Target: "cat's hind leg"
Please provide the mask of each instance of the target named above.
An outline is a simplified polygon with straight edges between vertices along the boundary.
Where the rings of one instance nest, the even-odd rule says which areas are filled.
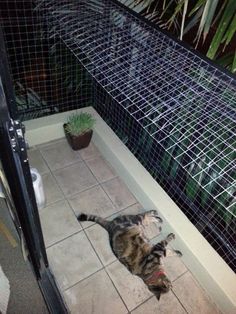
[[[158,212],[155,210],[150,210],[143,213],[139,215],[142,216],[142,221],[143,225],[147,226],[149,224],[153,222],[163,223],[161,222],[163,222],[162,218],[158,216]]]
[[[167,245],[170,244],[168,243],[175,239],[175,237],[174,233],[171,233],[167,235],[168,236],[156,245],[156,246],[160,245],[161,246],[164,248],[165,248],[165,257],[177,256],[181,257],[182,255],[182,254],[179,250],[175,250],[169,247],[167,249]]]
[[[183,255],[181,251],[173,249],[168,247],[167,249],[166,247],[166,253],[165,257],[170,257],[175,256],[182,257],[182,255]]]

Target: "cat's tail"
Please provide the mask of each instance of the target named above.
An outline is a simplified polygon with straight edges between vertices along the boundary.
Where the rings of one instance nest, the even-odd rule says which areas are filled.
[[[78,221],[92,221],[97,223],[103,227],[103,228],[107,229],[108,225],[109,222],[101,217],[95,215],[91,215],[83,213],[82,213],[77,217]]]

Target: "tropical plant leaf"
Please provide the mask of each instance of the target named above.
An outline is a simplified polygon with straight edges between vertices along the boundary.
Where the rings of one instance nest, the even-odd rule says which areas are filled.
[[[180,0],[178,4],[175,9],[175,10],[173,14],[170,18],[168,22],[169,24],[169,28],[170,28],[174,21],[177,15],[180,13],[185,2],[185,0]]]
[[[180,36],[180,40],[182,40],[183,36],[185,21],[187,11],[188,5],[188,0],[185,0],[184,5],[183,13],[182,17],[181,26]]]
[[[210,1],[212,0],[207,0],[204,6],[203,14],[202,15],[199,26],[197,34],[196,39],[197,42],[196,47],[198,46],[199,40],[201,36],[204,26],[208,13],[210,6]]]
[[[232,68],[231,70],[234,74],[236,71],[236,53],[235,51],[234,59],[232,64]]]
[[[205,7],[201,7],[194,16],[193,16],[184,29],[184,34],[185,34],[193,27],[199,22],[200,18],[202,15],[204,8]]]
[[[236,32],[236,14],[235,12],[234,18],[233,18],[229,27],[222,40],[222,43],[225,42],[225,46],[224,49],[227,46],[232,39],[234,35]]]
[[[236,1],[234,0],[228,0],[228,1],[227,5],[222,16],[216,32],[214,36],[210,45],[210,47],[207,53],[207,57],[211,58],[209,59],[214,59],[214,58],[221,43],[223,37],[228,27],[228,26],[236,11]]]
[[[174,1],[175,0],[169,0],[168,3],[165,8],[164,8],[162,13],[160,17],[161,19],[163,17],[171,5]]]
[[[205,39],[209,31],[212,24],[213,18],[215,14],[216,10],[219,0],[216,0],[212,1],[210,0],[210,5],[209,8],[205,23],[204,27],[203,36],[203,41],[205,41]]]
[[[190,10],[189,17],[191,16],[196,12],[203,7],[203,3],[204,5],[207,0],[199,0],[191,11]]]
[[[227,68],[230,64],[230,67],[233,63],[234,57],[234,53],[228,53],[222,56],[222,57],[217,59],[216,62]]]
[[[204,42],[211,26],[212,22],[216,9],[218,2],[218,0],[213,0],[215,1],[209,0],[207,0],[205,4],[201,20],[199,26],[197,34],[197,45],[198,45],[200,38],[203,32],[203,42]]]

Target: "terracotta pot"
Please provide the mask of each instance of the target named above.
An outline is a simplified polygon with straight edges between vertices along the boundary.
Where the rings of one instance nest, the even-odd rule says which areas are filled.
[[[72,148],[73,150],[77,150],[85,148],[88,146],[91,140],[93,132],[93,130],[89,130],[89,131],[78,136],[74,136],[72,135],[67,131],[66,130],[66,124],[63,125],[63,126],[66,137],[68,142]]]

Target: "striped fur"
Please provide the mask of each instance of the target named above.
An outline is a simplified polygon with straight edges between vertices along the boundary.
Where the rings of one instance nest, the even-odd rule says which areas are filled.
[[[154,220],[160,224],[161,224],[162,220],[154,209],[137,215],[125,215],[117,217],[111,221],[106,220],[98,216],[85,214],[83,213],[78,216],[78,221],[94,221],[106,229],[109,235],[110,244],[114,254],[122,264],[124,264],[131,273],[140,277],[146,284],[150,291],[152,291],[159,301],[161,294],[169,291],[172,287],[171,282],[168,278],[164,270],[162,261],[163,257],[174,255],[182,256],[182,253],[178,251],[172,250],[166,248],[170,241],[175,238],[174,234],[169,234],[165,239],[154,245],[151,244],[144,234],[144,227]]]

